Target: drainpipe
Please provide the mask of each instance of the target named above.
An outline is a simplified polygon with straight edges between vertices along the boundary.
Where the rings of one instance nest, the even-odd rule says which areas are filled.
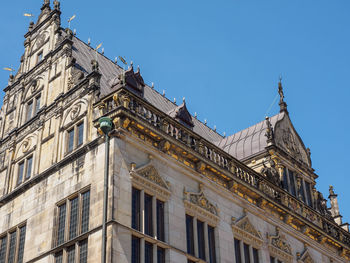
[[[102,232],[102,244],[101,259],[101,263],[106,263],[106,256],[107,234],[107,225],[106,227],[107,220],[108,198],[108,188],[109,166],[109,132],[112,130],[113,124],[111,119],[107,117],[101,117],[99,120],[100,125],[100,129],[105,136],[105,161],[104,182],[104,189],[103,210]]]

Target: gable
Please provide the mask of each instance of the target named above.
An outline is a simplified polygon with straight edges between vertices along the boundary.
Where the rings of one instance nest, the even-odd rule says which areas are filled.
[[[303,142],[298,134],[295,129],[287,114],[286,114],[283,119],[276,123],[274,130],[275,141],[276,145],[282,149],[288,154],[295,159],[311,167],[311,162],[308,151],[306,149]]]

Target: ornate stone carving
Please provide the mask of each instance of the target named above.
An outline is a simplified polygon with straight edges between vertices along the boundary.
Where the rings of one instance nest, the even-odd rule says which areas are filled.
[[[210,224],[216,226],[219,221],[219,215],[218,217],[219,210],[216,206],[211,203],[204,194],[203,191],[203,185],[199,183],[199,191],[198,193],[192,192],[187,192],[185,188],[184,188],[183,192],[184,196],[184,204],[186,209],[186,213],[192,214],[193,215]]]
[[[237,220],[233,217],[232,220],[232,229],[235,236],[236,237],[240,238],[246,243],[254,245],[258,247],[262,246],[263,242],[263,240],[260,232],[256,230],[256,229],[250,221],[247,215],[245,213],[244,216],[241,218]]]
[[[26,139],[23,143],[22,148],[22,152],[24,153],[28,152],[29,148],[30,150],[31,144],[31,139],[30,138]]]
[[[271,256],[272,255],[286,262],[292,262],[293,260],[291,245],[286,242],[286,240],[285,236],[280,234],[280,230],[279,227],[276,227],[276,235],[271,235],[267,234],[268,240],[268,245]]]
[[[275,162],[269,157],[263,161],[263,167],[260,172],[263,175],[269,180],[278,186],[281,186],[280,176],[275,164]],[[269,163],[270,167],[267,167],[265,164],[266,160]]]
[[[141,189],[145,189],[146,191],[150,192],[164,200],[167,200],[170,196],[170,183],[166,181],[161,177],[156,169],[153,164],[153,158],[150,154],[149,159],[151,160],[146,164],[136,169],[136,164],[131,164],[131,168],[130,173],[133,179],[133,184]]]
[[[306,246],[305,244],[305,250],[301,253],[298,252],[296,255],[297,255],[297,262],[300,263],[315,263],[315,262],[312,258],[309,252],[307,247]]]
[[[79,81],[83,79],[84,77],[84,73],[79,70],[73,67],[71,73],[71,74],[68,78],[67,86],[68,90],[69,90],[79,83]]]
[[[188,192],[184,189],[184,200],[186,200],[200,207],[217,216],[218,216],[218,211],[217,207],[212,204],[205,196],[203,192],[203,185],[199,183],[199,187],[200,193]]]
[[[44,45],[46,37],[46,34],[44,33],[42,33],[37,37],[36,48],[39,48]]]

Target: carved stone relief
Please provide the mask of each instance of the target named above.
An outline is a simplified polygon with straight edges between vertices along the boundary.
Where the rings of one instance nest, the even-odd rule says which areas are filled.
[[[313,263],[315,262],[312,258],[309,252],[307,247],[305,245],[305,250],[301,253],[298,252],[297,255],[297,262],[300,263]]]
[[[280,234],[280,230],[279,227],[276,227],[276,234],[274,235],[267,234],[268,240],[268,246],[270,254],[286,262],[292,262],[293,260],[291,245],[287,243],[285,236]]]
[[[246,243],[259,247],[263,245],[263,240],[260,232],[256,230],[254,226],[250,221],[247,215],[245,214],[244,213],[243,217],[237,220],[233,216],[232,221],[232,229],[235,237],[237,237],[241,239]]]

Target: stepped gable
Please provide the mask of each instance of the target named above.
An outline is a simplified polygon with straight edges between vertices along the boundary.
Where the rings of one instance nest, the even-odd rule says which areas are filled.
[[[264,151],[267,144],[267,137],[265,136],[267,127],[265,120],[250,127],[240,131],[221,140],[222,141],[217,142],[217,146],[221,148],[237,159],[242,160],[257,154]],[[285,114],[286,113],[282,112],[270,118],[270,120],[272,127],[275,127],[277,123],[284,118]]]
[[[101,98],[113,92],[118,86],[112,87],[116,79],[123,71],[123,69],[105,56],[97,52],[97,60],[99,64],[99,70],[102,76],[100,85],[101,87]],[[72,54],[76,61],[75,66],[82,71],[85,76],[92,72],[91,65],[91,60],[96,59],[96,53],[94,49],[76,37],[73,37],[73,50]],[[168,114],[173,111],[179,106],[175,104],[158,92],[147,85],[144,85],[142,94],[144,99],[163,112]],[[222,136],[200,121],[192,116],[191,116],[193,124],[192,130],[199,135],[210,142],[214,142],[223,139],[223,136]],[[140,73],[136,72],[135,75]]]

